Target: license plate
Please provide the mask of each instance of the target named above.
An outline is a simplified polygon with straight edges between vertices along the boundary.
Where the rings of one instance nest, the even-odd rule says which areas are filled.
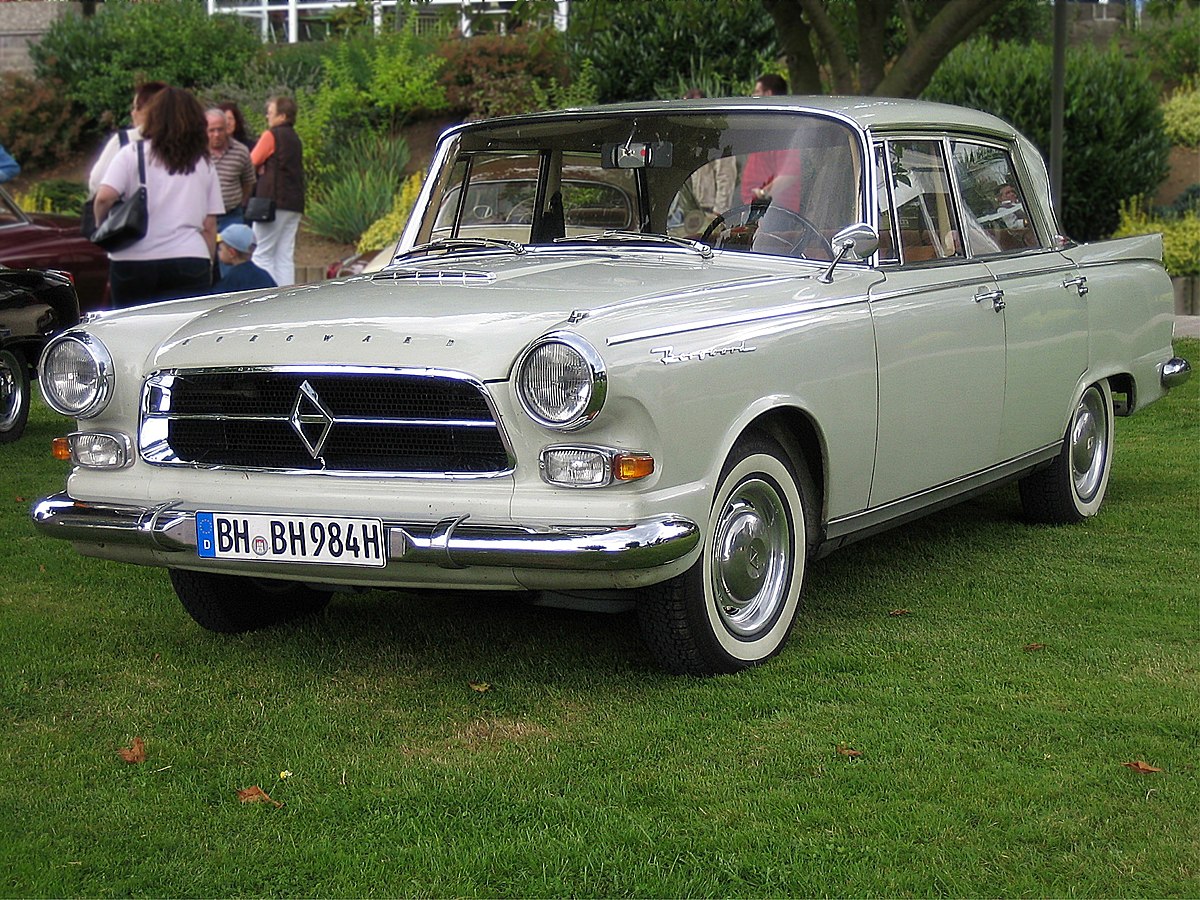
[[[386,533],[381,519],[313,516],[286,516],[266,514],[231,514],[199,511],[196,515],[197,547],[198,555],[203,558],[381,567],[387,565]]]

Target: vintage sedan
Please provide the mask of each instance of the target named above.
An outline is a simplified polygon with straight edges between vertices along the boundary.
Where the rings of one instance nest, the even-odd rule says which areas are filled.
[[[53,335],[78,323],[80,319],[78,301],[70,277],[64,272],[49,270],[15,270],[0,265],[0,443],[14,442],[23,434],[29,414],[31,399],[31,374],[42,351]]]
[[[16,269],[52,269],[68,273],[74,284],[82,307],[85,311],[107,309],[110,305],[108,282],[109,259],[106,252],[80,234],[80,217],[51,213],[29,213],[24,210],[0,187],[0,265]]]
[[[181,603],[201,626],[224,633],[252,629],[322,609],[334,590],[381,587],[507,589],[594,608],[636,606],[648,645],[668,671],[697,674],[736,672],[778,654],[796,620],[809,563],[838,546],[1013,479],[1030,520],[1077,523],[1101,509],[1113,459],[1113,416],[1133,414],[1188,377],[1188,363],[1172,356],[1172,302],[1158,235],[1081,246],[1060,235],[1039,153],[1007,123],[979,112],[918,102],[792,97],[650,103],[563,111],[464,124],[442,136],[423,192],[390,265],[379,272],[311,286],[172,302],[94,316],[47,347],[40,379],[48,403],[76,420],[67,490],[35,504],[36,527],[92,556],[167,568]],[[738,175],[714,216],[686,207],[693,185],[733,159]],[[505,208],[490,172],[534,172],[514,208]]]

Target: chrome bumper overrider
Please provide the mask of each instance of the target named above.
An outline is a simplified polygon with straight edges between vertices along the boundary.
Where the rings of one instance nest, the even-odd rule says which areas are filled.
[[[1161,370],[1160,379],[1163,387],[1169,389],[1180,386],[1188,380],[1191,370],[1190,363],[1185,359],[1175,357],[1163,364]]]
[[[384,522],[389,539],[389,564],[418,563],[458,569],[476,566],[601,571],[647,569],[673,562],[688,554],[700,542],[697,524],[683,517],[659,516],[623,525],[565,527],[561,526],[531,527],[470,524],[465,515],[429,525]],[[173,504],[145,507],[79,501],[62,492],[36,502],[31,513],[35,526],[45,535],[80,543],[129,545],[160,551],[196,552],[195,511]]]

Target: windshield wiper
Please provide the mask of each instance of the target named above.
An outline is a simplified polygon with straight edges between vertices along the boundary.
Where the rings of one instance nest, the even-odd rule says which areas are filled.
[[[553,243],[646,243],[669,244],[691,250],[706,259],[712,258],[714,252],[710,246],[701,242],[679,237],[661,234],[613,230],[574,236],[556,238]]]
[[[517,255],[525,254],[526,250],[525,246],[515,241],[483,237],[481,238],[445,238],[415,246],[404,252],[393,257],[392,263],[413,255],[441,251],[463,251],[497,249],[507,250]]]

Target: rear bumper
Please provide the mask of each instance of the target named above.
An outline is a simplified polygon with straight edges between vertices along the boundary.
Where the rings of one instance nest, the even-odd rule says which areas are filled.
[[[1162,365],[1160,373],[1160,380],[1163,387],[1169,389],[1177,387],[1185,383],[1190,376],[1191,367],[1188,361],[1182,358],[1174,357]]]
[[[387,568],[399,571],[407,565],[421,564],[453,569],[484,567],[561,570],[579,572],[612,572],[651,569],[677,561],[692,551],[699,543],[699,530],[694,522],[678,516],[659,516],[624,524],[597,526],[529,525],[475,525],[465,516],[429,524],[385,522],[389,552]],[[173,504],[145,507],[79,501],[62,492],[38,501],[32,509],[32,521],[42,534],[82,544],[130,546],[152,551],[197,555],[195,511]]]

